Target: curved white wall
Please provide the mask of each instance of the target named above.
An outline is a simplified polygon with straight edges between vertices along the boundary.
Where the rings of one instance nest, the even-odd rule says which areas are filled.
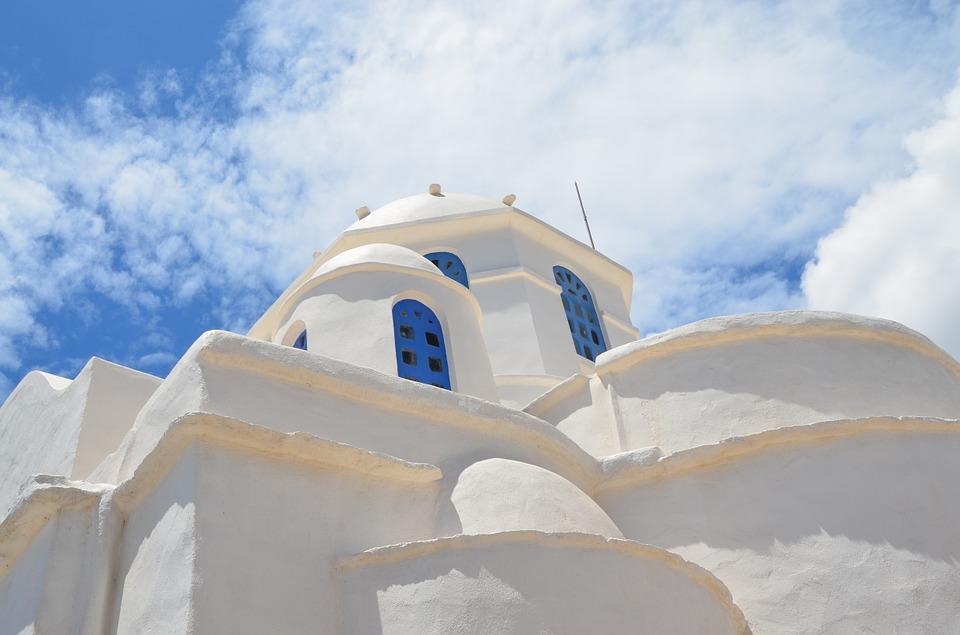
[[[960,495],[960,425],[906,420],[879,430],[856,430],[856,423],[802,426],[800,430],[765,433],[771,443],[750,449],[733,460],[724,460],[720,449],[697,466],[696,451],[661,461],[652,477],[600,492],[597,498],[628,538],[668,549],[709,569],[728,586],[756,633],[954,633],[960,621],[960,510]],[[670,470],[673,462],[685,464]]]
[[[526,410],[548,420],[596,455],[655,445],[667,453],[779,427],[833,419],[878,416],[930,416],[953,418],[960,416],[960,366],[923,337],[895,323],[845,315],[808,312],[787,312],[710,319],[612,350],[599,358],[596,376],[575,385],[562,386]]]
[[[402,267],[366,269],[355,268],[336,270],[324,278],[308,284],[306,290],[300,293],[274,337],[276,343],[285,343],[296,337],[304,325],[307,331],[308,350],[387,374],[398,375],[392,310],[395,303],[407,298],[421,301],[435,312],[442,325],[452,386],[453,390],[494,401],[498,400],[480,322],[479,308],[458,284],[445,278],[437,271],[422,272]]]
[[[622,533],[599,506],[587,494],[564,478],[544,468],[512,460],[495,458],[476,462],[461,472],[451,494],[451,501],[457,513],[464,534],[476,534],[523,530],[534,530],[546,532],[573,532],[588,533],[611,537],[622,537]]]
[[[620,635],[631,632],[679,635],[716,635],[748,632],[738,609],[730,603],[723,585],[669,553],[622,541],[614,543],[575,534],[517,533],[478,537],[465,536],[363,554],[342,564],[343,632],[424,635],[515,633],[536,633],[556,635]]]

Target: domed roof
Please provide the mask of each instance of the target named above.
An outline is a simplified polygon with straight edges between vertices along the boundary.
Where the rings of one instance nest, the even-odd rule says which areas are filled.
[[[335,270],[355,265],[372,263],[416,269],[443,277],[443,275],[435,266],[422,256],[413,250],[397,245],[382,243],[371,243],[345,251],[335,256],[318,268],[311,278],[321,277]]]
[[[493,210],[504,210],[510,208],[503,203],[473,195],[458,193],[446,193],[435,195],[427,193],[422,193],[397,200],[387,204],[372,212],[366,217],[353,223],[346,231],[362,230],[425,220]]]
[[[560,475],[538,466],[508,459],[492,458],[474,463],[461,472],[451,493],[451,501],[457,513],[463,534],[491,533],[526,530],[548,532],[575,532],[622,538],[623,534],[602,508],[581,489]]]

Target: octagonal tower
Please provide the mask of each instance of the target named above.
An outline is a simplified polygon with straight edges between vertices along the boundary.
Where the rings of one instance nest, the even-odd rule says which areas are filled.
[[[629,319],[633,279],[629,270],[602,254],[512,205],[512,196],[501,202],[466,194],[442,193],[434,186],[430,192],[400,199],[368,213],[349,226],[306,270],[251,329],[249,336],[279,342],[284,335],[278,332],[290,301],[326,262],[355,247],[377,243],[400,245],[424,256],[449,277],[464,285],[480,304],[483,321],[483,333],[500,401],[521,407],[574,373],[591,373],[597,354],[636,339],[638,332]]]

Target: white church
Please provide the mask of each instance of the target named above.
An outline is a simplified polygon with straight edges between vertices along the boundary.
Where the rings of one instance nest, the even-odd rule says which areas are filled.
[[[367,210],[312,262],[245,335],[216,331],[201,334],[164,380],[94,358],[72,380],[36,371],[27,375],[0,408],[0,635],[119,634],[644,634],[960,633],[960,364],[923,336],[891,321],[834,313],[794,311],[713,318],[640,339],[630,319],[633,275],[625,267],[515,207],[512,194],[501,201],[443,191],[434,184],[427,192]]]

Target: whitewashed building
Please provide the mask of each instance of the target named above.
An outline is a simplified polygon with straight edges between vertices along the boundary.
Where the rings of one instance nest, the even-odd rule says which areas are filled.
[[[311,263],[245,336],[217,331],[202,334],[164,380],[94,358],[73,380],[32,371],[0,410],[0,635],[186,633],[597,634],[642,633],[960,633],[960,365],[926,338],[893,322],[848,315],[797,311],[714,318],[641,339],[629,318],[633,279],[628,269],[513,206],[513,196],[498,201],[432,190],[367,211]]]

